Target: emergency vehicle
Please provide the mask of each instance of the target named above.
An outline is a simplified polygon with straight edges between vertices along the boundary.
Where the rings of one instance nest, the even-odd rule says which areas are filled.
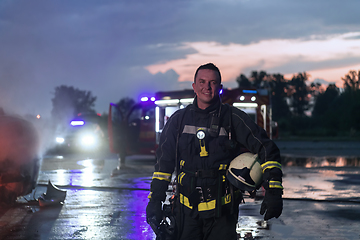
[[[100,115],[92,113],[88,114],[84,113],[80,113],[67,124],[65,125],[60,125],[55,129],[54,140],[54,147],[48,151],[51,153],[82,152],[93,152],[101,150],[105,145],[105,137],[103,132],[99,124],[100,119]]]
[[[119,154],[121,159],[129,155],[154,155],[159,142],[160,135],[167,121],[172,114],[179,109],[184,108],[193,102],[195,96],[193,89],[178,91],[158,92],[151,96],[142,96],[139,103],[135,104],[125,116],[116,104],[111,103],[109,107],[108,128],[109,142],[111,151]],[[267,89],[248,89],[238,88],[236,89],[223,89],[220,94],[223,103],[231,105],[240,109],[247,113],[257,124],[265,129],[270,138],[276,137],[277,133],[273,131],[274,127],[272,121],[272,115],[270,97]]]

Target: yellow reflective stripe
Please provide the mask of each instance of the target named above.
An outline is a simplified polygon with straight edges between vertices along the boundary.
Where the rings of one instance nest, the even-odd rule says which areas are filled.
[[[186,161],[182,160],[180,162],[180,166],[184,166],[185,162]]]
[[[216,205],[216,200],[211,200],[213,201],[206,202],[202,202],[198,204],[198,211],[205,211],[215,209]]]
[[[219,169],[220,170],[226,170],[227,166],[227,164],[220,164]]]
[[[182,194],[180,192],[180,203],[191,209],[194,207],[190,206],[190,203],[188,198]]]
[[[270,180],[269,183],[269,188],[276,188],[283,189],[282,183],[280,181],[276,181]]]
[[[198,211],[203,211],[215,209],[216,205],[216,200],[214,200],[207,202],[199,203],[198,207]],[[231,194],[228,194],[222,197],[222,205],[225,205],[231,202],[232,201],[231,196]]]
[[[216,200],[212,200],[208,202],[202,202],[198,204],[198,211],[206,211],[215,209],[216,205]],[[187,197],[180,193],[180,203],[191,209],[193,208],[190,204],[189,200]],[[222,205],[224,205],[228,204],[232,201],[231,194],[228,194],[222,197]]]
[[[164,180],[170,182],[171,180],[171,175],[170,173],[158,172],[154,172],[153,175],[152,179]]]
[[[182,172],[178,175],[178,180],[179,184],[183,185],[182,184],[182,180],[185,175],[185,174],[186,173]]]
[[[151,199],[152,193],[151,191],[148,196],[149,199]]]
[[[226,179],[225,175],[222,175],[223,181],[224,183],[226,180]]]
[[[266,169],[270,169],[276,167],[280,169],[281,171],[282,167],[282,166],[279,162],[275,161],[269,161],[265,162],[265,163],[261,165],[263,173],[264,173]]]

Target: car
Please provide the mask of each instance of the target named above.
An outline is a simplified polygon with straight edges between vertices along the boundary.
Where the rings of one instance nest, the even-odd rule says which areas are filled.
[[[80,118],[76,118],[71,120],[69,124],[65,127],[56,129],[54,139],[55,147],[49,152],[58,153],[83,152],[89,152],[100,151],[106,146],[104,133],[98,123]]]
[[[0,107],[0,204],[3,206],[7,204],[10,205],[14,203],[18,197],[24,196],[32,192],[32,190],[36,187],[40,164],[40,155],[39,157],[40,142],[39,135],[34,125],[30,122],[18,116],[5,114]]]

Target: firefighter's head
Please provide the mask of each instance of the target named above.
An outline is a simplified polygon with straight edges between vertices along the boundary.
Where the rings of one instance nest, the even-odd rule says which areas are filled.
[[[194,82],[192,85],[197,98],[198,108],[204,109],[211,105],[214,102],[218,100],[220,90],[222,89],[221,79],[221,75],[219,69],[212,63],[207,63],[209,64],[202,65],[197,69],[194,78]]]
[[[194,83],[196,82],[196,78],[198,74],[199,70],[206,69],[215,71],[218,75],[220,84],[221,82],[221,75],[220,71],[217,66],[212,63],[209,63],[199,66],[195,73],[194,79]]]

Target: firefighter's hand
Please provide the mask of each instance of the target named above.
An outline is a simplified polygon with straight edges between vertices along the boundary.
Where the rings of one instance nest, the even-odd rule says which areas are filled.
[[[147,206],[146,211],[146,219],[147,223],[151,225],[153,224],[157,227],[159,226],[161,221],[162,221],[163,216],[162,209],[162,202],[158,200],[150,200]]]
[[[267,190],[266,190],[264,199],[261,206],[260,213],[262,216],[265,212],[264,219],[265,221],[274,217],[277,218],[281,215],[283,207],[282,193],[282,189],[269,189]]]

